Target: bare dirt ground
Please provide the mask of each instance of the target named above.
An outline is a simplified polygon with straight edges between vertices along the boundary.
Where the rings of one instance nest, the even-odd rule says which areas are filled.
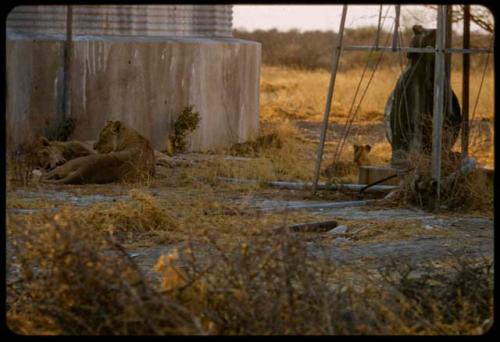
[[[387,143],[384,126],[382,122],[372,121],[374,122],[357,123],[353,123],[347,137],[347,143],[355,143],[361,140],[365,143],[372,144],[382,144]],[[494,138],[492,133],[493,129],[493,123],[486,120],[475,120],[469,124],[473,131],[471,135],[471,140],[475,143],[480,141],[480,143],[489,146],[494,145]],[[300,129],[304,137],[309,140],[319,141],[319,139],[322,123],[318,122],[303,120],[296,120],[295,122]],[[340,123],[336,122],[335,118],[331,118],[328,128],[326,140],[332,142],[338,140],[344,133],[344,123]]]
[[[353,143],[352,137],[363,136],[363,140],[365,143],[372,144],[385,142],[385,133],[383,123],[375,122],[364,124],[353,124],[351,129],[353,133],[348,141]],[[298,127],[300,128],[306,138],[312,140],[318,140],[322,123],[320,122],[315,122],[300,120],[296,122]],[[330,122],[326,139],[328,141],[335,141],[343,132],[344,126],[343,124],[335,123],[333,118]]]

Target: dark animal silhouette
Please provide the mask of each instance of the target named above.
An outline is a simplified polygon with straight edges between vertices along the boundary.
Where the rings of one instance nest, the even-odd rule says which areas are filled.
[[[434,53],[421,53],[409,52],[407,55],[409,62],[405,70],[398,80],[397,84],[387,102],[385,110],[386,135],[392,146],[392,163],[395,167],[405,160],[409,152],[414,152],[430,154],[432,145],[432,127],[434,92],[434,79],[435,57]],[[462,116],[458,100],[450,85],[446,83],[442,136],[442,153],[448,153],[456,142],[459,135]],[[436,29],[425,29],[419,25],[414,25],[413,30],[414,35],[410,43],[410,47],[435,47]]]

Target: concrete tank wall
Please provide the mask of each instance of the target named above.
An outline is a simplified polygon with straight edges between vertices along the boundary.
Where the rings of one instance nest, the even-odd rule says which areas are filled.
[[[90,140],[96,139],[106,120],[119,119],[129,124],[151,140],[156,149],[164,150],[166,137],[173,131],[174,122],[184,107],[192,104],[201,117],[200,127],[194,132],[188,143],[188,149],[194,151],[210,150],[255,138],[259,127],[259,88],[261,49],[260,43],[229,38],[214,38],[177,36],[111,35],[81,35],[75,35],[72,43],[70,100],[72,117],[76,119],[76,127],[71,139]],[[63,85],[64,35],[22,32],[9,28],[7,38],[7,128],[8,144],[14,146],[43,134],[60,119],[63,111]]]

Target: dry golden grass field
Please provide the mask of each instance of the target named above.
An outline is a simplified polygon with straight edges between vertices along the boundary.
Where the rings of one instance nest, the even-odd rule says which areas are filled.
[[[324,70],[314,71],[264,66],[261,71],[261,121],[264,125],[269,122],[282,122],[286,120],[298,127],[317,129],[305,132],[308,138],[319,142],[319,133],[318,124],[322,121],[330,73]],[[383,110],[388,97],[393,89],[401,70],[397,68],[385,68],[377,71],[353,122],[353,127],[348,138],[350,143],[370,143],[374,145],[371,155],[376,163],[387,162],[390,158],[390,146],[385,138],[383,127]],[[487,71],[474,117],[472,115],[482,75],[482,70],[473,70],[471,74],[470,93],[470,114],[472,119],[470,138],[470,152],[484,166],[493,167],[494,147],[494,111],[493,107],[494,99],[493,74],[491,70]],[[330,119],[330,124],[334,124],[334,130],[329,130],[327,138],[332,144],[337,143],[342,133],[342,129],[336,129],[335,125],[344,125],[351,106],[354,94],[363,70],[360,68],[338,73],[336,83]],[[460,102],[462,97],[461,74],[458,70],[452,73],[452,86]],[[455,146],[456,151],[460,149],[460,141]],[[366,74],[362,86],[366,86]]]
[[[157,176],[139,183],[95,185],[46,185],[22,177],[27,174],[23,160],[10,161],[7,170],[7,325],[17,334],[68,335],[88,334],[151,335],[180,334],[274,335],[293,334],[424,334],[483,334],[491,327],[493,306],[492,215],[493,189],[477,186],[472,180],[460,208],[432,214],[417,210],[404,201],[383,201],[349,215],[350,209],[340,209],[330,214],[317,211],[258,211],[254,204],[269,201],[335,201],[356,200],[355,194],[347,192],[320,192],[313,196],[309,191],[272,189],[260,184],[230,184],[220,181],[219,176],[260,180],[311,181],[329,77],[326,70],[308,70],[264,65],[261,69],[260,102],[261,138],[272,134],[279,143],[274,142],[240,146],[205,154],[183,154],[190,162],[174,167],[157,167]],[[384,136],[383,108],[400,72],[399,68],[378,70],[355,119],[340,159],[352,161],[352,143],[372,144],[371,164],[388,164],[391,148]],[[493,167],[493,74],[487,72],[472,126],[470,152],[484,166]],[[338,143],[362,69],[352,68],[338,73],[323,166],[329,162]],[[316,222],[322,218],[334,220],[350,229],[340,237],[326,233],[287,233],[289,224]],[[483,70],[473,69],[471,84],[472,109]],[[454,91],[461,98],[460,73],[454,70],[452,77]],[[357,174],[356,170],[341,178],[342,182],[357,183]]]
[[[314,168],[330,73],[324,70],[308,70],[285,67],[263,66],[261,70],[260,103],[261,136],[276,133],[284,143],[281,148],[270,148],[262,150],[251,163],[252,167],[242,167],[240,163],[226,161],[221,170],[223,176],[268,180],[294,180],[309,181],[313,178]],[[370,163],[374,165],[388,165],[391,155],[391,148],[385,136],[383,111],[387,99],[394,87],[401,70],[397,68],[386,68],[378,70],[357,111],[360,95],[351,109],[354,94],[363,70],[359,68],[338,73],[329,122],[322,169],[333,161],[333,155],[343,137],[347,116],[350,110],[356,113],[342,150],[339,160],[351,162],[353,157],[353,144],[370,144],[372,148],[370,155]],[[494,168],[494,124],[493,110],[494,92],[492,71],[488,70],[484,79],[477,106],[475,104],[482,77],[482,70],[472,70],[471,77],[470,113],[471,117],[469,153],[478,160],[479,165],[490,168]],[[452,76],[452,86],[460,102],[462,94],[460,71],[453,71]],[[338,179],[343,182],[355,183],[359,180],[355,168],[352,173]],[[460,151],[460,138],[454,147],[454,151]],[[366,86],[368,72],[360,89]]]

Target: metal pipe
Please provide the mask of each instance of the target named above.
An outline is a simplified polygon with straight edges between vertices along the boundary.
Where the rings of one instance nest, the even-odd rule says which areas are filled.
[[[223,177],[218,177],[219,180],[231,183],[240,184],[260,184],[280,189],[303,190],[312,189],[313,183],[309,182],[296,182],[274,181],[263,181],[248,179],[242,179]],[[340,190],[359,191],[367,186],[366,184],[331,184],[319,183],[315,187],[320,190]],[[391,185],[374,185],[364,190],[366,192],[388,192],[397,189],[399,186]]]
[[[358,45],[344,45],[342,48],[343,51],[370,51],[374,50],[393,51],[392,47],[385,46],[381,47],[380,46]],[[449,53],[472,54],[480,54],[493,53],[493,50],[488,48],[460,49],[462,48],[450,48],[448,49],[444,49],[444,52]],[[435,53],[435,48],[424,48],[402,47],[397,47],[396,51],[408,52],[425,53]]]
[[[366,206],[367,205],[380,202],[380,200],[362,200],[358,201],[352,201],[336,202],[314,203],[288,204],[282,205],[278,205],[267,207],[259,208],[258,210],[263,212],[276,211],[304,210],[305,209],[330,209],[350,207]]]
[[[470,57],[468,54],[464,54],[462,60],[463,65],[462,92],[462,111],[463,115],[462,119],[461,140],[461,144],[462,158],[466,158],[468,156],[469,134],[469,91],[470,69]],[[463,41],[463,49],[470,49],[470,5],[464,5],[464,12]]]
[[[444,113],[449,113],[452,109],[452,104],[453,96],[452,98],[451,79],[451,54],[447,50],[451,48],[452,44],[452,4],[447,7],[446,15],[445,46],[445,84],[444,97],[446,100],[444,107]]]
[[[367,186],[365,184],[318,184],[316,189],[325,190],[340,190],[359,191]],[[304,183],[282,182],[277,181],[275,182],[270,182],[269,185],[275,188],[280,188],[285,189],[285,188],[298,190],[303,189],[307,189],[311,188],[311,183]],[[379,192],[388,192],[398,188],[398,186],[390,185],[375,185],[367,189],[364,191]]]
[[[376,37],[375,46],[375,50],[378,50],[379,44],[380,33],[381,29],[381,25],[382,11],[383,6],[381,3],[379,11],[378,25]]]
[[[289,230],[293,231],[294,232],[326,232],[331,230],[337,227],[339,222],[335,221],[331,220],[332,221],[326,221],[307,223],[301,223],[288,226]]]
[[[322,158],[328,123],[336,77],[338,67],[339,63],[342,46],[345,23],[347,12],[347,5],[343,5],[342,15],[338,34],[336,47],[334,51],[333,58],[331,73],[324,113],[319,145],[317,155],[314,178],[313,182],[312,193],[315,194],[317,184],[319,179],[320,169]]]
[[[487,54],[492,53],[495,51],[493,49],[487,48],[483,48],[465,49],[455,48],[451,48],[449,49],[445,49],[445,52],[455,53],[468,54]]]
[[[357,196],[360,200],[363,196],[363,193],[367,190],[379,184],[391,179],[398,177],[400,175],[397,173],[390,176],[386,177],[374,182],[367,185],[360,189]]]

